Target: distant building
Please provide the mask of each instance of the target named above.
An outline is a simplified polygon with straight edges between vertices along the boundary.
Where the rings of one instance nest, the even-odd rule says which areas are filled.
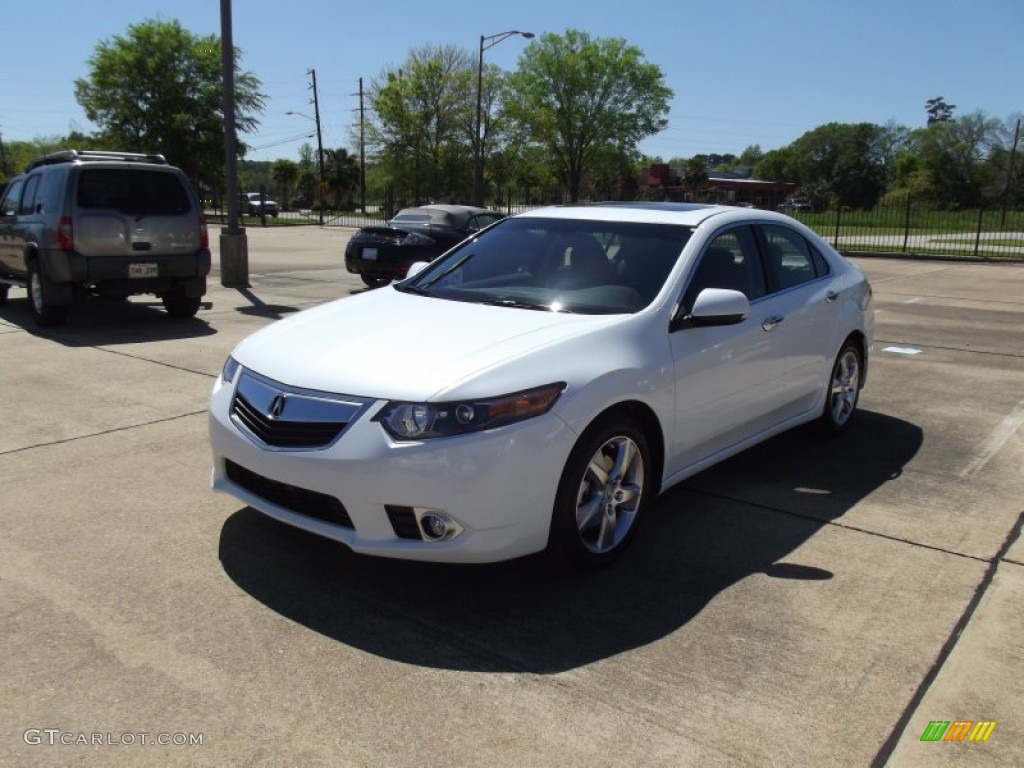
[[[681,201],[698,201],[734,205],[743,205],[772,210],[776,209],[784,200],[795,192],[797,184],[789,182],[780,182],[750,178],[752,172],[751,168],[736,169],[732,171],[709,171],[707,180],[700,189],[690,189],[683,185],[683,172],[666,164],[653,164],[638,180],[638,196],[658,195],[658,189],[665,199]]]

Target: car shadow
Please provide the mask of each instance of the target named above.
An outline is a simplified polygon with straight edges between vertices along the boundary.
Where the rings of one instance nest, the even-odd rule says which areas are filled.
[[[37,328],[29,308],[27,298],[12,296],[0,308],[0,320],[40,337],[52,340],[68,346],[102,346],[203,337],[216,334],[217,330],[202,318],[203,311],[212,308],[212,302],[202,302],[198,316],[191,318],[173,318],[168,315],[159,299],[149,296],[134,297],[129,300],[115,300],[97,296],[86,296],[74,301],[66,324],[51,328]]]
[[[630,549],[612,566],[590,574],[571,574],[542,555],[486,566],[435,565],[358,556],[335,543],[279,523],[246,506],[228,518],[222,528],[218,554],[226,573],[236,584],[272,610],[327,637],[378,656],[420,666],[471,671],[553,673],[569,670],[654,642],[683,627],[723,590],[754,574],[812,582],[832,579],[829,563],[793,562],[789,556],[827,523],[838,518],[881,485],[898,476],[923,443],[920,427],[883,414],[862,411],[845,436],[832,440],[801,429],[766,442],[668,491],[653,504]]]

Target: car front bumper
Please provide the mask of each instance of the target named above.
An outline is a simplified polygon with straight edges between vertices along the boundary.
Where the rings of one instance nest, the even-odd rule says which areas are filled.
[[[212,486],[277,520],[342,543],[358,553],[433,562],[476,563],[506,560],[542,551],[547,544],[554,498],[563,467],[577,436],[552,412],[496,430],[416,442],[395,442],[372,417],[386,402],[375,402],[344,430],[334,443],[320,450],[286,450],[270,448],[256,441],[231,413],[233,389],[219,380],[211,397],[209,425],[213,461]],[[412,537],[394,519],[394,509],[443,512],[462,529],[456,536],[438,541]],[[351,525],[338,522],[333,499],[339,501]]]

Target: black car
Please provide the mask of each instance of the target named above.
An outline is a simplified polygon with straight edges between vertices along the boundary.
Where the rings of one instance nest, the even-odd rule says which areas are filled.
[[[382,226],[363,227],[352,236],[345,250],[345,266],[349,273],[358,273],[368,287],[380,287],[396,279],[403,279],[412,263],[432,260],[463,240],[504,217],[501,213],[473,206],[431,204],[402,210]]]

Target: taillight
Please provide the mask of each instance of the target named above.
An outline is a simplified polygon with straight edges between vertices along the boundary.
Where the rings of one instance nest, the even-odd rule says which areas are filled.
[[[199,220],[200,228],[200,248],[209,248],[209,240],[207,222],[205,216],[201,215]]]
[[[72,218],[69,216],[62,216],[59,221],[56,232],[57,242],[57,248],[61,250],[72,250],[74,246],[73,239]]]

